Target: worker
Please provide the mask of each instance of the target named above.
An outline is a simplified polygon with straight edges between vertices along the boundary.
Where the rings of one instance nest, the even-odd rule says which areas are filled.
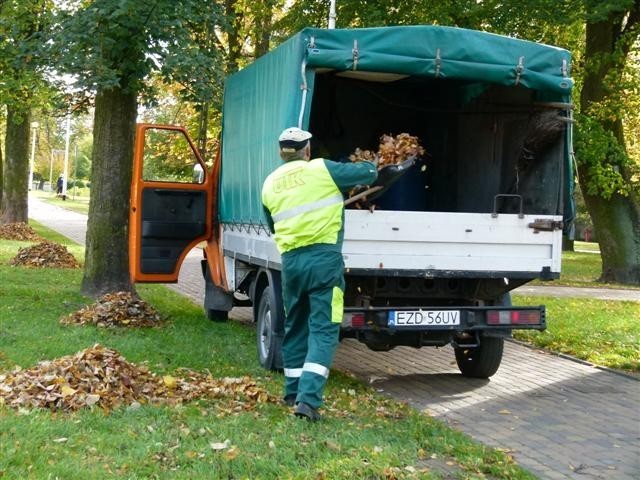
[[[280,155],[284,163],[268,176],[263,184],[262,200],[269,225],[282,258],[282,281],[285,324],[282,348],[285,380],[284,402],[290,406],[295,406],[294,415],[314,422],[321,418],[318,409],[322,404],[323,392],[339,339],[339,330],[343,315],[344,277],[344,264],[341,251],[344,231],[344,209],[342,193],[358,185],[370,185],[377,177],[376,165],[372,162],[340,163],[321,158],[311,159],[310,141],[312,134],[294,127],[285,129],[279,137]]]

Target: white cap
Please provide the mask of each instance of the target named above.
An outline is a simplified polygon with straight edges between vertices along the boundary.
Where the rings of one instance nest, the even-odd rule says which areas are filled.
[[[299,128],[295,127],[291,127],[286,129],[280,134],[279,139],[280,142],[286,141],[299,142],[303,142],[311,138],[312,134]]]

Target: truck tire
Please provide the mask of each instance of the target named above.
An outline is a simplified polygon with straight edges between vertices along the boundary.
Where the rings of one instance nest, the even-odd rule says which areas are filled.
[[[258,359],[261,366],[266,369],[275,371],[282,368],[282,338],[283,324],[284,320],[281,312],[278,311],[277,304],[275,300],[272,286],[267,286],[264,290],[259,300],[256,327],[256,335]]]
[[[212,321],[215,322],[225,322],[228,320],[228,316],[229,312],[224,310],[205,309],[207,318]]]
[[[456,348],[455,351],[456,362],[463,376],[474,378],[488,378],[496,373],[502,360],[504,344],[504,338],[500,337],[495,337],[481,336],[479,346],[474,348]]]

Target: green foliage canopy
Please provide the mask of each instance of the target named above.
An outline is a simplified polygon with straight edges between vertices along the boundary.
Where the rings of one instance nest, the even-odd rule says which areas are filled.
[[[153,83],[148,81],[152,75],[158,75],[167,83],[178,82],[182,87],[182,92],[187,100],[203,101],[214,96],[222,83],[217,66],[221,60],[218,50],[199,43],[193,32],[196,27],[208,23],[214,25],[219,22],[221,13],[217,4],[195,0],[172,1],[162,0],[143,2],[132,0],[95,0],[91,2],[72,2],[70,7],[58,10],[52,40],[52,53],[60,69],[75,76],[77,86],[86,91],[119,87],[126,93],[140,93],[143,100],[149,103],[154,102],[157,92]]]
[[[40,105],[47,100],[51,93],[44,75],[48,61],[45,55],[46,34],[51,22],[52,0],[2,0],[0,4],[0,103],[9,106],[17,115],[25,115],[35,105]]]

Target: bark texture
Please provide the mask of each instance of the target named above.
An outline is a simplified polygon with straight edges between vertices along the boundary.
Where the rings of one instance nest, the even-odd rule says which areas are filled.
[[[578,169],[580,186],[582,190],[587,208],[597,232],[603,263],[601,281],[635,284],[640,284],[640,194],[633,190],[627,197],[616,193],[607,199],[597,195],[589,195],[589,185],[593,180],[587,164],[578,163]],[[587,23],[586,31],[585,70],[584,82],[581,94],[581,111],[589,116],[591,108],[607,98],[609,85],[605,82],[615,81],[615,76],[611,72],[622,71],[620,63],[625,61],[625,55],[613,55],[615,51],[624,52],[625,48],[617,42],[626,41],[622,31],[624,16],[617,12],[611,14],[608,18],[597,22]],[[620,118],[600,122],[604,128],[614,133],[620,145],[624,145],[623,129]],[[631,182],[630,173],[622,169],[620,172],[627,182]],[[633,27],[629,23],[636,18],[632,13],[624,28]]]
[[[129,195],[132,173],[132,162],[137,104],[135,94],[125,93],[119,87],[106,90],[100,90],[96,97],[93,134],[94,138],[91,177],[92,184],[87,229],[85,263],[82,290],[85,294],[96,297],[109,292],[134,290],[128,271],[128,225]]]
[[[15,107],[7,106],[7,120],[5,146],[5,157],[2,194],[2,209],[0,215],[0,223],[7,223],[28,222],[28,186],[29,164],[29,146],[30,118],[28,113],[18,112]]]

